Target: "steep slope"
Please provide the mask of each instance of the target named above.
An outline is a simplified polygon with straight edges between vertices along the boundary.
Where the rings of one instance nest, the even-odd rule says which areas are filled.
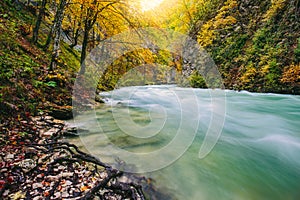
[[[300,14],[300,4],[298,0],[274,0],[270,1],[262,0],[229,0],[224,3],[215,16],[206,22],[198,34],[198,41],[210,52],[223,76],[226,87],[231,89],[255,91],[256,92],[266,92],[287,93],[300,94]],[[211,31],[214,37],[210,43],[202,40],[206,33]]]

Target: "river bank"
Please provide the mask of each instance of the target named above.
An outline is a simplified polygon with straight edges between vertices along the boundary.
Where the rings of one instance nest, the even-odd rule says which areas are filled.
[[[151,196],[151,199],[159,199],[160,194],[156,191],[150,180],[144,177],[139,177],[133,174],[126,174],[120,171],[116,170],[102,162],[98,159],[78,149],[76,145],[65,142],[64,137],[76,136],[76,131],[74,127],[69,127],[65,125],[64,121],[58,120],[50,116],[40,116],[36,117],[30,117],[26,120],[22,120],[12,128],[7,128],[8,124],[1,124],[0,147],[1,151],[0,160],[0,193],[1,199],[32,199],[36,200],[41,199],[145,199],[145,196]],[[143,193],[146,188],[148,194]]]

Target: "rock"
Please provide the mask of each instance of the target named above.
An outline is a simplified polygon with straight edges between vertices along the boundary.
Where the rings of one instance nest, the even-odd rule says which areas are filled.
[[[64,129],[62,133],[63,133],[63,136],[68,137],[78,137],[79,135],[79,133],[87,133],[90,131],[88,130],[77,127],[72,124],[66,123]]]
[[[73,118],[73,115],[72,108],[62,108],[58,109],[54,108],[51,112],[50,115],[57,119],[62,120],[68,120]]]
[[[54,134],[58,133],[60,130],[61,129],[55,128],[51,128],[51,129],[41,134],[43,135],[41,136],[50,137]]]
[[[97,95],[95,97],[95,101],[99,103],[105,103],[105,102],[102,98]]]
[[[66,127],[63,131],[63,136],[70,137],[78,137],[79,136],[77,132],[77,127]]]

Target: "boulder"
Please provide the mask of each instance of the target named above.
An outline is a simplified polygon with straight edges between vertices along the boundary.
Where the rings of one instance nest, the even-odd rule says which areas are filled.
[[[71,106],[70,109],[68,106],[67,108],[65,107],[63,108],[58,108],[60,109],[55,108],[54,107],[50,113],[51,116],[57,119],[62,120],[69,120],[73,118],[73,114]]]

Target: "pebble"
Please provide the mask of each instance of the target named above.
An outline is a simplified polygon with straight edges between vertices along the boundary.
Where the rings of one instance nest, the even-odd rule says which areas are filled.
[[[66,186],[69,186],[73,184],[71,181],[67,180],[65,183]]]
[[[14,154],[7,154],[6,159],[14,159]]]
[[[45,120],[49,120],[53,121],[55,119],[51,116],[45,116],[44,120],[45,118]]]
[[[37,126],[42,126],[43,128],[44,124],[45,123],[38,121],[37,120],[37,124],[36,122]]]
[[[43,184],[41,183],[33,183],[32,187],[33,189],[42,188],[43,186]]]
[[[54,124],[52,120],[46,120],[44,121],[48,124],[52,124],[50,125]]]
[[[59,178],[60,177],[54,176],[47,176],[47,180],[49,180],[51,182],[56,182]]]
[[[61,128],[61,125],[56,125],[58,124],[52,126],[55,128]]]
[[[8,171],[7,168],[4,168],[0,170],[1,173],[4,173]]]
[[[42,200],[43,198],[39,196],[37,196],[32,199],[34,200]]]
[[[68,198],[69,196],[68,192],[64,192],[61,194],[62,198]]]
[[[5,197],[8,196],[8,195],[10,191],[11,190],[5,190],[3,194],[1,194]]]
[[[103,179],[105,179],[107,177],[107,173],[105,172],[101,172],[100,174],[100,178]]]
[[[121,182],[126,183],[130,181],[128,177],[124,176],[123,176],[118,180]]]
[[[64,125],[64,121],[56,119],[55,120],[54,118],[53,123],[60,125]]]
[[[41,174],[39,174],[35,177],[39,178],[43,178],[43,175]]]
[[[60,131],[59,130],[58,128],[51,128],[51,129],[43,133],[42,132],[42,136],[48,137],[51,136],[56,133]]]
[[[61,193],[60,192],[56,192],[55,194],[54,192],[54,199],[60,199],[61,197]]]
[[[75,174],[72,172],[64,172],[66,173],[62,173],[62,177],[65,177],[63,178],[67,177],[71,177]]]

